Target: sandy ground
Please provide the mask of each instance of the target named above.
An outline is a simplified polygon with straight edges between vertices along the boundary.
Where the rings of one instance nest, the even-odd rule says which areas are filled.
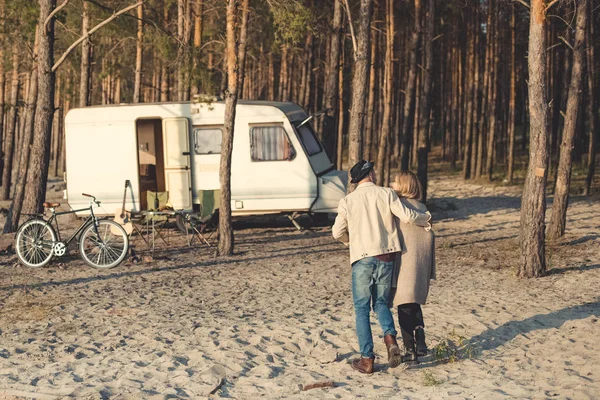
[[[38,270],[17,266],[15,254],[0,254],[0,398],[25,398],[140,399],[195,398],[378,399],[472,399],[527,398],[593,399],[600,397],[600,300],[600,201],[575,197],[569,210],[568,233],[564,241],[547,249],[551,274],[536,280],[520,280],[513,274],[518,261],[519,189],[466,184],[457,178],[437,176],[431,183],[430,195],[437,236],[438,279],[433,285],[429,304],[424,308],[428,344],[439,353],[425,357],[418,366],[388,369],[379,327],[374,323],[378,372],[371,376],[359,376],[348,364],[357,351],[350,287],[350,272],[347,249],[333,240],[326,226],[298,232],[284,219],[238,222],[236,257],[214,259],[212,249],[177,247],[158,251],[152,263],[125,264],[109,271],[96,271],[75,257]],[[300,385],[326,381],[334,381],[334,387],[301,392]],[[12,239],[3,236],[4,245]]]

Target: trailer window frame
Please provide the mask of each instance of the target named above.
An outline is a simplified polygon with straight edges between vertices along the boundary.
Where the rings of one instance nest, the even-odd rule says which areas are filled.
[[[221,154],[223,134],[224,134],[224,130],[222,126],[193,126],[192,129],[194,141],[194,154],[204,156],[211,155],[219,155]],[[217,131],[217,130],[221,132],[221,140],[218,146],[218,151],[212,152],[213,151],[205,152],[201,151],[199,148],[198,133],[201,131]]]
[[[276,124],[278,123],[271,124],[265,123],[267,124],[258,124],[250,126],[249,133],[249,140],[250,158],[252,162],[281,162],[285,161],[290,162],[296,159],[297,153],[293,143],[288,133],[282,124]],[[286,158],[268,159],[262,159],[255,157],[254,134],[255,130],[260,129],[264,129],[266,128],[278,128],[282,132],[285,139],[289,147],[289,154]]]

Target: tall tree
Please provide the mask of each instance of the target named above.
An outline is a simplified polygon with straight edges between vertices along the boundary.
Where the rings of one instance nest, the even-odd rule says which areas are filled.
[[[532,0],[530,8],[528,59],[529,76],[528,81],[530,133],[529,161],[522,198],[520,225],[521,261],[517,274],[522,277],[536,277],[542,275],[546,270],[545,247],[545,228],[546,194],[548,159],[548,138],[550,130],[549,111],[546,88],[547,74],[546,66],[547,36],[547,5],[545,0]]]
[[[336,159],[337,129],[339,116],[338,103],[338,90],[339,81],[342,28],[342,9],[341,0],[334,0],[334,4],[331,33],[329,33],[330,49],[329,67],[325,77],[323,99],[326,113],[323,117],[323,122],[322,135],[324,139],[326,151],[335,165]]]
[[[377,169],[377,176],[381,185],[387,186],[388,183],[385,178],[385,167],[386,156],[389,152],[390,142],[390,133],[392,129],[393,84],[394,78],[394,72],[393,55],[394,49],[395,27],[394,0],[386,0],[386,12],[384,13],[386,17],[386,43],[384,73],[384,80],[383,91],[384,89],[382,124],[379,142],[376,167]],[[373,112],[371,109],[367,112]]]
[[[513,4],[511,8],[510,33],[511,37],[510,56],[510,79],[509,110],[508,133],[509,139],[508,162],[507,183],[513,184],[514,164],[515,141],[516,103],[516,60],[516,17],[515,4]]]
[[[412,127],[414,119],[415,99],[417,72],[417,53],[420,45],[421,31],[421,0],[414,0],[414,5],[415,9],[414,16],[414,27],[410,37],[410,54],[408,64],[408,75],[405,88],[404,97],[403,123],[400,133],[402,137],[401,162],[401,170],[409,170],[409,161],[412,133]]]
[[[366,97],[367,99],[370,43],[370,28],[373,5],[373,0],[360,0],[359,30],[354,47],[354,73],[352,83],[352,95],[349,126],[348,132],[349,138],[349,164],[353,165],[360,160],[362,156],[363,146],[362,134],[364,122],[365,110]],[[349,16],[351,10],[347,9]]]
[[[234,234],[232,226],[231,209],[231,163],[238,92],[239,76],[238,45],[236,36],[237,26],[238,0],[228,0],[226,18],[227,24],[226,28],[227,58],[227,80],[228,84],[225,93],[225,106],[224,129],[219,173],[221,188],[221,194],[219,214],[219,233],[218,254],[222,256],[232,255],[234,250]]]
[[[8,200],[12,183],[13,161],[15,138],[16,134],[17,112],[18,104],[19,82],[20,52],[17,43],[13,41],[12,52],[12,78],[10,100],[10,107],[7,122],[7,127],[4,148],[2,179],[2,185],[0,193],[0,200]]]
[[[572,161],[572,153],[577,125],[581,90],[582,73],[584,62],[584,50],[588,9],[587,8],[587,0],[578,0],[573,2],[576,9],[575,41],[573,48],[573,57],[565,120],[564,124],[554,199],[550,224],[548,228],[548,235],[550,239],[555,240],[564,235],[571,179]]]
[[[435,23],[435,0],[428,0],[428,4],[426,18],[426,31],[424,39],[424,44],[425,52],[424,56],[425,60],[423,74],[423,87],[421,92],[419,128],[418,149],[418,161],[417,174],[423,188],[423,201],[426,201],[427,196],[428,178],[428,169],[429,139],[430,119],[431,97],[432,88],[433,46]]]
[[[5,38],[6,34],[5,29],[5,0],[0,0],[0,185],[2,185],[3,163],[4,159],[2,150],[3,148],[4,125],[5,105],[5,84],[4,55]]]
[[[238,86],[238,90],[241,91],[243,90],[245,80],[246,72],[246,47],[248,27],[249,11],[249,0],[241,0],[242,16],[241,21],[239,41],[238,45],[239,47],[239,55],[238,60],[239,64],[238,79],[239,79]]]
[[[86,36],[82,43],[81,48],[81,61],[80,78],[79,101],[79,107],[85,107],[89,105],[90,75],[91,40],[88,36],[90,21],[89,8],[89,4],[86,0],[83,3],[82,18],[82,36]]]
[[[37,44],[34,48],[34,60],[30,80],[29,90],[27,95],[25,117],[25,123],[22,140],[22,149],[19,161],[18,168],[19,172],[15,187],[13,199],[6,218],[3,233],[9,233],[13,232],[17,229],[25,194],[26,183],[29,167],[30,153],[31,155],[30,147],[32,142],[34,131],[35,112],[38,92],[38,74],[36,58],[37,54]]]
[[[56,7],[56,0],[39,0],[39,6],[38,65],[38,97],[36,106],[34,128],[34,135],[27,178],[27,184],[23,209],[24,213],[34,213],[42,211],[45,198],[49,163],[51,131],[54,108],[55,74],[53,70],[54,60],[54,38],[55,15],[53,12]]]
[[[587,75],[586,79],[587,83],[587,99],[586,112],[588,123],[588,168],[584,190],[584,194],[589,196],[591,193],[591,187],[595,172],[597,145],[600,134],[596,128],[598,126],[597,122],[598,118],[596,105],[598,100],[596,80],[594,73],[594,69],[596,66],[594,43],[595,33],[594,23],[588,21],[588,47],[586,55],[586,59]],[[590,1],[588,4],[590,19],[591,19],[594,4]]]
[[[136,55],[135,72],[135,77],[133,99],[133,103],[139,103],[141,100],[142,66],[143,62],[143,49],[144,33],[143,29],[144,25],[143,20],[144,13],[143,12],[143,4],[140,4],[137,8],[137,19],[138,17],[137,26]]]

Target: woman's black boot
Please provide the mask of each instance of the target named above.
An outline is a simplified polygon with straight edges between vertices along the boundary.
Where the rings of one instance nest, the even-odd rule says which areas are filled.
[[[426,356],[428,353],[428,349],[426,344],[425,337],[424,329],[422,328],[417,328],[415,330],[416,352],[417,356]]]
[[[404,363],[414,364],[418,363],[418,361],[415,343],[414,337],[412,332],[408,332],[401,330],[402,337],[405,350],[404,356],[403,354],[400,360]]]

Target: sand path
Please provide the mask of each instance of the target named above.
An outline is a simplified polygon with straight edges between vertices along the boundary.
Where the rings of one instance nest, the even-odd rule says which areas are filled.
[[[384,364],[385,348],[379,336],[375,339],[379,372],[370,377],[357,375],[348,364],[357,351],[347,249],[333,241],[327,227],[300,232],[279,221],[256,226],[248,223],[236,233],[238,255],[227,259],[215,259],[207,248],[190,251],[186,247],[160,252],[152,264],[124,265],[110,271],[94,271],[76,258],[60,267],[56,264],[37,270],[14,266],[15,255],[0,255],[0,398],[60,398],[70,396],[87,399],[254,398],[318,399],[381,398],[440,399],[552,398],[591,399],[600,397],[600,333],[598,288],[600,284],[600,202],[576,198],[569,210],[568,234],[563,243],[548,249],[553,274],[529,282],[513,276],[518,261],[519,189],[473,185],[451,177],[436,177],[430,184],[437,237],[438,277],[424,311],[430,348],[449,339],[451,346],[462,344],[457,362],[443,363],[428,355],[418,367],[390,369]],[[335,387],[301,392],[298,385],[333,380]]]

